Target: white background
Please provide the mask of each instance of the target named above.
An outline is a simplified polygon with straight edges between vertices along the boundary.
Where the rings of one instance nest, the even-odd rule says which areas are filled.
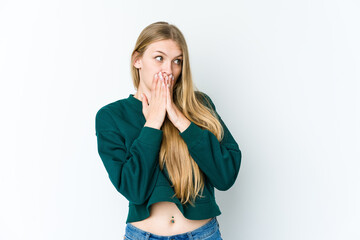
[[[98,155],[95,131],[95,114],[100,107],[134,93],[130,73],[130,54],[142,29],[155,21],[167,21],[179,27],[187,40],[195,85],[213,99],[219,113],[237,141],[243,154],[241,167],[236,183],[227,191],[216,191],[216,198],[222,212],[218,218],[223,238],[245,240],[360,239],[360,109],[360,46],[360,3],[354,0],[226,1],[82,1],[78,0],[34,1],[0,1],[0,102],[1,106],[0,197],[0,240],[123,239],[129,202],[115,190]]]

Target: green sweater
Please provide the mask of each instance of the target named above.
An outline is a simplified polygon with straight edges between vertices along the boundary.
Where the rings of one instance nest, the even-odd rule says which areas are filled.
[[[235,183],[240,167],[242,155],[237,143],[216,111],[215,107],[209,96],[203,93],[205,97],[209,100],[211,107],[204,101],[205,105],[214,109],[224,129],[224,138],[220,143],[213,133],[196,125],[193,121],[180,135],[188,147],[190,154],[205,176],[204,198],[196,197],[195,208],[188,203],[183,205],[177,197],[172,197],[175,193],[165,166],[162,172],[159,166],[159,151],[163,135],[163,131],[155,128],[144,126],[146,120],[142,112],[142,102],[130,94],[128,98],[121,99],[103,106],[96,114],[95,123],[98,151],[100,157],[111,181],[117,191],[123,195],[129,202],[129,209],[126,223],[143,220],[149,217],[151,204],[162,201],[174,202],[185,218],[195,220],[206,219],[220,215],[221,211],[215,200],[214,188],[223,191],[227,190]],[[202,93],[196,90],[196,94]]]

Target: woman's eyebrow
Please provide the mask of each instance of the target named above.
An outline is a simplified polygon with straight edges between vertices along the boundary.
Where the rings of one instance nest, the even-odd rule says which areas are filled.
[[[158,50],[154,52],[159,52],[165,55],[166,57],[167,55],[163,52]],[[184,55],[181,54],[179,55],[175,57],[182,57]]]

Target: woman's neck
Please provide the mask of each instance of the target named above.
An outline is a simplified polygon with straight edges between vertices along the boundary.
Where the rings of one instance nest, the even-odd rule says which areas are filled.
[[[150,102],[151,98],[151,92],[146,90],[143,90],[142,85],[141,87],[141,83],[137,91],[134,95],[134,97],[141,101],[142,101],[141,98],[141,94],[145,94],[147,98],[148,102]]]

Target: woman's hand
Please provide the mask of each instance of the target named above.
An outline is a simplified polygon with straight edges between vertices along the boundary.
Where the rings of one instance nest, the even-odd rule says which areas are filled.
[[[144,126],[152,127],[153,128],[160,129],[162,125],[166,115],[166,106],[167,94],[168,90],[166,85],[162,79],[156,73],[152,82],[151,93],[151,101],[149,102],[147,97],[144,93],[142,99],[143,112],[146,122]]]
[[[174,77],[171,73],[169,77],[167,74],[163,74],[163,80],[166,86],[167,93],[166,96],[166,110],[168,118],[180,132],[182,132],[187,129],[191,122],[186,118],[173,102],[173,92],[174,82]]]

